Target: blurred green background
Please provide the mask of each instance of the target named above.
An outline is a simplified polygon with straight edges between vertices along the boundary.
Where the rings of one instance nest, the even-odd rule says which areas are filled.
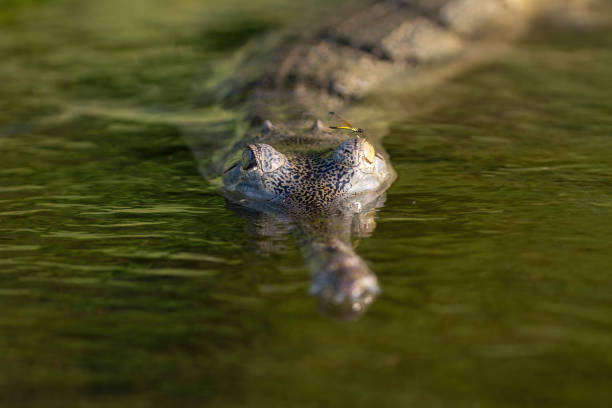
[[[285,1],[149,1],[0,0],[0,385],[0,407],[312,407],[317,406],[456,407],[608,407],[612,387],[612,28],[542,27],[526,38],[505,59],[472,69],[435,90],[407,95],[406,100],[432,109],[393,123],[383,142],[399,175],[377,217],[377,230],[357,248],[378,275],[383,292],[359,323],[340,323],[318,314],[316,300],[307,295],[310,279],[292,237],[270,238],[252,235],[216,192],[216,186],[203,179],[183,138],[194,133],[210,139],[233,131],[238,115],[213,104],[211,92],[234,67],[236,51],[258,34],[300,24],[335,11],[336,3]]]

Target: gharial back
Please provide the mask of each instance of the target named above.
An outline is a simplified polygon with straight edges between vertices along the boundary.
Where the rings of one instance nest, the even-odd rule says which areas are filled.
[[[347,138],[347,134],[342,132],[335,131],[328,126],[320,119],[309,119],[305,113],[303,118],[293,119],[285,119],[274,124],[268,119],[264,120],[263,124],[249,133],[249,138],[245,140],[251,143],[267,143],[279,148],[288,153],[313,153],[322,152],[337,147],[337,145]]]
[[[346,110],[352,102],[374,92],[400,88],[418,88],[419,83],[441,80],[475,62],[495,55],[503,43],[524,33],[533,21],[544,15],[579,16],[579,23],[586,23],[587,12],[594,0],[380,0],[349,3],[332,16],[325,16],[298,33],[288,30],[283,33],[274,33],[251,43],[243,53],[243,60],[236,72],[217,89],[217,96],[222,103],[244,113],[243,127],[236,140],[227,142],[213,167],[218,174],[227,168],[243,148],[251,143],[266,142],[286,152],[331,149],[347,138],[346,134],[327,131],[317,119],[325,120],[329,110]],[[378,152],[385,153],[377,143],[377,131],[368,137]],[[275,132],[262,132],[266,119],[272,122]],[[362,118],[350,118],[368,127]],[[405,115],[406,107],[397,107]]]

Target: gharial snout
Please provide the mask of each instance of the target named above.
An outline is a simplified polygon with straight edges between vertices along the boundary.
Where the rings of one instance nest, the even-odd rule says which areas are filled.
[[[377,279],[366,263],[346,244],[342,243],[340,248],[337,244],[328,248],[331,254],[327,261],[317,271],[310,289],[310,293],[318,297],[325,312],[343,320],[353,320],[359,317],[373,301],[380,291]]]

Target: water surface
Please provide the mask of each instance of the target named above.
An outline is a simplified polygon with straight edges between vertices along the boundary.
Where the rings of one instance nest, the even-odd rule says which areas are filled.
[[[87,407],[164,406],[353,406],[479,407],[608,406],[612,373],[612,76],[612,31],[547,28],[528,37],[505,59],[472,69],[435,90],[411,96],[436,109],[393,123],[383,141],[400,176],[388,193],[386,205],[377,212],[374,236],[355,243],[378,276],[383,292],[360,322],[347,324],[322,316],[307,291],[311,280],[291,236],[268,238],[255,234],[201,175],[184,138],[197,133],[217,135],[233,133],[237,114],[211,105],[210,89],[232,69],[232,54],[252,36],[300,21],[307,5],[266,1],[267,9],[246,4],[181,0],[170,8],[160,2],[35,2],[7,7],[2,13],[0,88],[0,349],[0,401],[3,406]]]

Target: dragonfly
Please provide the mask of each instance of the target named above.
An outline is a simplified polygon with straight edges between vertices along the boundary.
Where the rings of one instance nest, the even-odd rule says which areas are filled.
[[[363,129],[354,127],[354,126],[347,121],[343,119],[337,113],[333,112],[329,112],[330,116],[334,118],[339,122],[342,124],[339,126],[330,126],[331,129],[343,129],[350,130],[353,132],[363,134]]]

